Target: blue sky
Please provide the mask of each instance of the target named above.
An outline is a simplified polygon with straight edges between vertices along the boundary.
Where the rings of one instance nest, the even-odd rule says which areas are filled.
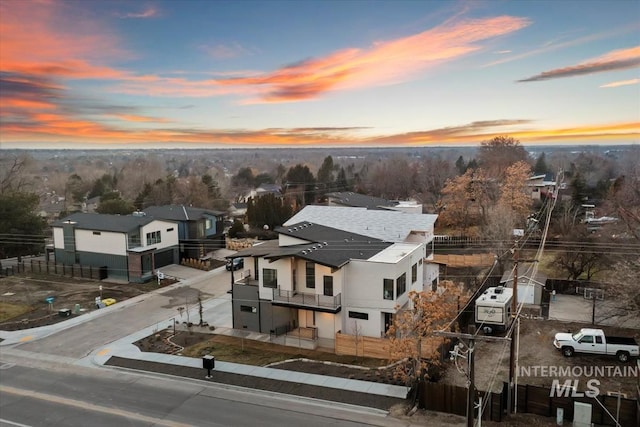
[[[0,142],[1,148],[209,147],[334,146],[419,146],[480,143],[497,135],[511,135],[526,143],[638,143],[640,131],[640,2],[629,0],[597,1],[329,1],[100,1],[4,0],[0,5]]]

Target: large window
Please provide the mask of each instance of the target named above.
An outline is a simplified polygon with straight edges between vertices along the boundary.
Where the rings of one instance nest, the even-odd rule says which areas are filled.
[[[394,283],[393,279],[383,279],[383,298],[386,300],[393,300],[394,298]]]
[[[269,288],[277,288],[277,271],[276,269],[272,269],[264,268],[263,271],[263,286]]]
[[[406,289],[406,273],[403,273],[402,275],[397,278],[396,285],[396,293],[398,297],[405,293]]]
[[[348,317],[351,318],[357,319],[368,320],[369,316],[368,313],[357,312],[353,311],[349,311],[348,313]]]
[[[306,287],[309,288],[315,288],[315,263],[311,262],[306,262]]]
[[[417,263],[413,265],[412,268],[411,275],[412,273],[412,283],[415,283],[417,280]]]
[[[147,244],[148,245],[156,244],[161,242],[161,232],[159,231],[155,231],[146,234]]]
[[[333,277],[331,276],[323,276],[324,294],[326,296],[333,296]]]

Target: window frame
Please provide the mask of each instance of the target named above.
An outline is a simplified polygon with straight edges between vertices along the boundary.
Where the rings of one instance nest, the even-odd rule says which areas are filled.
[[[315,289],[315,263],[308,261],[306,261],[305,268],[305,284],[307,288],[311,289]],[[312,270],[312,274],[310,274],[310,270]]]
[[[276,289],[278,288],[277,273],[277,269],[263,268],[262,271],[262,280],[264,288]],[[270,275],[273,274],[273,277]]]
[[[396,294],[398,298],[406,292],[406,272],[403,272],[396,280]]]
[[[333,280],[333,276],[327,275],[329,276],[325,275],[323,277],[323,295],[328,296],[334,296]],[[327,288],[329,284],[331,292],[327,294]]]
[[[386,300],[394,300],[395,298],[395,294],[394,296],[395,290],[394,281],[393,279],[383,278],[383,299]],[[387,293],[390,292],[390,294]],[[389,289],[386,288],[388,287]]]

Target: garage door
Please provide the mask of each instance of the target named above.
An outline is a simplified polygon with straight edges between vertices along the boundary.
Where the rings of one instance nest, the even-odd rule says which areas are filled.
[[[174,258],[175,249],[169,249],[167,250],[159,251],[155,252],[155,269],[160,268],[175,263]]]

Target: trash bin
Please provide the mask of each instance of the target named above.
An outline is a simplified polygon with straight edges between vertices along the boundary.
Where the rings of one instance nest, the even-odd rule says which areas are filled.
[[[203,368],[206,369],[214,369],[215,367],[215,357],[211,355],[207,355],[203,356]]]
[[[63,308],[65,309],[61,309],[58,311],[58,315],[61,317],[69,317],[71,314],[71,310],[67,308]]]
[[[74,314],[80,314],[81,310],[81,308],[80,304],[75,304],[74,309]]]

